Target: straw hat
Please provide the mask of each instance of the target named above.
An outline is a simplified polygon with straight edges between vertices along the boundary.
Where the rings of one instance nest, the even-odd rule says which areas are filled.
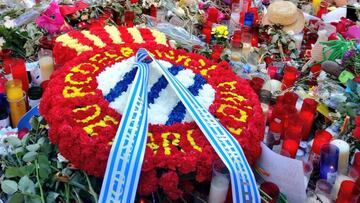
[[[298,33],[302,31],[304,27],[305,21],[305,19],[303,13],[298,9],[297,8],[295,4],[289,1],[275,1],[275,2],[269,5],[267,13],[264,16],[262,22],[264,25],[275,24],[279,24],[284,26],[283,30],[287,31],[291,31],[295,33]]]

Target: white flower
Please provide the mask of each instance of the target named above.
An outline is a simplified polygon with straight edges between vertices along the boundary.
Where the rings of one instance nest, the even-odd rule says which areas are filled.
[[[0,50],[1,52],[2,48],[6,42],[4,38],[2,37],[0,37]]]
[[[59,153],[58,152],[57,157],[58,161],[61,163],[66,163],[69,161]]]
[[[5,22],[4,21],[4,26],[9,29],[14,28],[16,25],[15,20],[10,18],[9,16],[5,16],[4,18]]]

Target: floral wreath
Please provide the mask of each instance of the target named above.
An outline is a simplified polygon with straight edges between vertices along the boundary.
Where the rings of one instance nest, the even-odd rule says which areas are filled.
[[[194,73],[195,77],[210,85],[214,92],[213,100],[208,109],[229,131],[240,143],[250,164],[254,163],[261,153],[260,143],[263,139],[264,125],[262,111],[257,96],[246,81],[236,76],[226,62],[215,64],[202,56],[182,50],[175,50],[163,45],[150,42],[146,44],[132,44],[114,45],[106,49],[89,51],[66,63],[61,70],[56,71],[52,77],[41,101],[40,111],[49,124],[49,136],[51,141],[59,146],[60,152],[78,168],[82,169],[92,175],[102,177],[104,174],[111,145],[121,119],[121,114],[111,107],[111,93],[104,97],[104,91],[99,89],[100,83],[105,84],[103,73],[117,67],[117,64],[128,61],[133,58],[139,48],[145,48],[153,54],[158,60],[173,65],[170,69],[184,69]],[[189,122],[175,122],[164,124],[149,124],[148,140],[138,190],[141,195],[148,195],[160,188],[172,199],[178,199],[189,184],[180,177],[190,176],[198,182],[202,182],[211,178],[212,162],[218,158],[212,147],[194,121]],[[123,89],[123,85],[116,85],[110,92],[114,89]],[[126,73],[123,82],[130,79]],[[110,75],[106,81],[112,81]]]
[[[113,45],[137,43],[138,44],[149,43],[149,42],[158,44],[168,46],[166,38],[164,34],[156,30],[152,30],[147,28],[123,27],[119,27],[107,25],[103,27],[97,26],[93,27],[88,30],[78,31],[71,31],[58,37],[55,42],[54,49],[54,56],[56,64],[63,64],[68,61],[85,52],[90,51],[106,48]]]

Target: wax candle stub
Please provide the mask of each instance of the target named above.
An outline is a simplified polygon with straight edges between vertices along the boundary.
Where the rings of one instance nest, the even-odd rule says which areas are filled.
[[[16,127],[20,119],[27,111],[26,107],[25,96],[23,92],[21,80],[10,80],[12,81],[7,81],[6,86],[6,90],[7,98],[9,103],[11,119],[12,127]]]
[[[226,167],[221,160],[215,160],[213,164],[213,176],[211,182],[210,192],[208,202],[211,203],[224,203],[226,199],[228,191],[230,180],[229,172]]]
[[[41,50],[39,53],[39,60],[40,70],[41,80],[44,81],[49,80],[51,75],[54,70],[54,63],[51,50]]]

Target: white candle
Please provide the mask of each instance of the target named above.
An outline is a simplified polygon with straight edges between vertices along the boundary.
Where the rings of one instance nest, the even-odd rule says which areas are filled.
[[[49,79],[51,75],[54,70],[54,64],[52,56],[44,56],[39,59],[40,71],[40,73],[42,81],[49,80]]]
[[[212,177],[211,185],[208,203],[221,203],[225,202],[227,196],[229,185],[229,178],[224,175],[217,175]]]
[[[335,184],[333,186],[331,194],[331,198],[334,200],[336,200],[338,193],[340,189],[341,183],[346,180],[353,180],[349,177],[344,175],[339,174],[336,179]]]
[[[338,172],[343,174],[347,174],[349,162],[349,154],[350,148],[348,143],[342,140],[338,139],[331,141],[331,143],[339,148],[339,152],[338,167]]]

